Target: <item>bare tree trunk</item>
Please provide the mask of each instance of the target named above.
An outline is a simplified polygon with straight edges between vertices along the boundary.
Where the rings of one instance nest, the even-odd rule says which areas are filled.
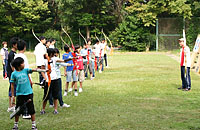
[[[90,38],[90,31],[88,26],[86,26],[86,32],[87,36],[86,37],[87,39]]]
[[[114,12],[118,17],[118,18],[117,22],[120,23],[122,21],[123,17],[122,11],[123,5],[125,1],[126,0],[114,0],[115,4],[115,5],[114,9],[115,8]]]

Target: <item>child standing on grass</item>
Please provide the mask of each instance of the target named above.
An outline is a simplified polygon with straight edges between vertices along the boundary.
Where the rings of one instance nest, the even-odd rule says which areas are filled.
[[[2,61],[3,67],[3,79],[7,79],[7,68],[6,70],[7,66],[8,58],[8,53],[7,42],[3,41],[2,43],[3,47],[1,50]]]
[[[184,40],[186,39],[183,38],[179,39],[179,45],[182,47],[180,53],[180,59],[181,73],[182,87],[178,89],[184,89],[182,90],[189,91],[191,88],[191,83],[190,72],[191,60],[190,55],[190,51],[189,47],[184,43]],[[185,74],[185,66],[186,68],[186,77]]]
[[[26,42],[23,40],[21,38],[17,44],[18,53],[16,54],[15,55],[14,59],[18,58],[16,57],[21,57],[24,61],[24,66],[25,64],[24,68],[29,68],[29,65],[28,60],[25,54],[24,54],[26,50]],[[25,107],[24,112],[23,118],[26,119],[32,118],[31,117],[28,112],[27,107]],[[31,75],[28,75],[30,83],[31,83],[31,87],[32,86],[32,82]]]
[[[78,76],[76,71],[78,71],[73,67],[75,66],[67,66],[67,69],[65,66],[64,71],[66,78],[66,86],[64,94],[64,96],[67,96],[67,92],[69,92],[71,92],[73,90],[72,87],[69,89],[69,91],[68,90],[69,85],[69,81],[70,83],[72,78],[73,78],[72,86],[76,86],[75,87],[75,90],[74,95],[77,96],[78,96],[77,87]],[[65,60],[69,59],[74,58],[72,54],[72,52],[70,52],[70,48],[66,45],[65,44],[64,49],[66,53],[64,54],[63,55],[63,60]],[[73,64],[73,61],[71,60],[70,60],[65,63]]]
[[[32,130],[37,130],[35,119],[35,111],[33,101],[33,92],[29,79],[28,74],[33,72],[37,72],[39,70],[35,69],[31,69],[25,68],[23,67],[25,66],[23,58],[19,57],[12,62],[12,66],[16,69],[15,70],[11,75],[11,79],[10,81],[11,83],[12,97],[14,96],[14,84],[18,85],[17,86],[16,91],[17,99],[16,106],[15,110],[16,109],[20,106],[21,106],[30,99],[32,100],[26,104],[26,105],[28,109],[28,113],[30,113],[32,122]],[[19,113],[19,114],[15,116],[15,121],[14,125],[13,130],[18,130],[18,123],[20,114],[22,114],[23,113]]]
[[[50,60],[51,61],[47,61],[47,59],[45,59],[45,66],[46,70],[48,69],[48,65],[52,66],[51,67],[51,71],[50,76],[51,79],[48,79],[48,76],[46,72],[44,77],[46,84],[44,87],[44,91],[43,104],[43,108],[41,112],[40,111],[40,115],[41,113],[42,115],[46,113],[45,110],[45,108],[47,103],[47,99],[48,101],[51,93],[53,98],[54,109],[53,113],[56,114],[58,114],[57,107],[58,106],[57,102],[59,98],[59,83],[58,76],[56,72],[56,68],[55,65],[56,67],[55,63],[56,65],[56,60],[54,59],[53,58],[55,54],[55,52],[53,48],[48,48],[50,49],[47,49],[48,56]],[[50,86],[48,86],[48,81],[51,80]]]
[[[67,107],[67,108],[71,106],[69,105],[64,103],[62,97],[62,83],[61,76],[60,67],[63,66],[67,66],[70,64],[66,63],[60,63],[64,61],[60,60],[58,56],[60,55],[58,54],[60,54],[58,49],[56,48],[54,48],[55,54],[56,55],[52,58],[55,59],[56,63],[56,67],[55,65],[57,76],[58,76],[59,90],[59,96],[58,100],[61,107]],[[51,108],[52,106],[53,108],[53,103],[52,94],[50,94],[49,103]]]
[[[85,78],[85,76],[83,75],[85,75],[84,71],[83,58],[80,54],[80,49],[81,51],[80,46],[76,45],[78,46],[75,46],[75,50],[77,53],[77,59],[78,57],[77,62],[77,67],[79,72],[78,73],[78,78],[80,85],[79,89],[79,93],[81,93],[83,91],[82,86],[83,82]]]
[[[12,39],[11,37],[10,43],[12,47],[12,48],[8,55],[8,60],[7,71],[7,75],[9,79],[10,82],[11,74],[13,71],[11,64],[11,63],[14,59],[15,53],[16,55],[17,45],[19,38],[15,37],[13,37]],[[16,85],[14,85],[14,96],[12,99],[11,88],[11,83],[9,82],[10,83],[9,88],[9,95],[8,93],[9,99],[9,106],[7,110],[9,112],[13,111],[15,110],[15,106],[14,102],[15,104],[16,89]],[[13,103],[11,103],[11,98],[13,101]]]

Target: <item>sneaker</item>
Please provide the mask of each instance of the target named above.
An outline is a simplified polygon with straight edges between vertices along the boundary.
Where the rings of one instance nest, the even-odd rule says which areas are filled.
[[[3,78],[3,80],[8,80],[8,78]]]
[[[40,113],[42,115],[44,115],[46,113],[43,109]]]
[[[99,69],[99,73],[102,73],[101,69],[100,71]]]
[[[81,88],[79,88],[79,93],[83,92],[83,89]]]
[[[24,114],[22,118],[25,119],[30,119],[31,117],[31,115],[27,114],[25,116]]]
[[[63,96],[67,96],[67,91],[65,91]]]
[[[37,130],[37,127],[36,126],[32,126],[32,130]]]
[[[89,78],[92,80],[95,78],[93,77]]]
[[[69,88],[68,92],[72,92],[73,89],[71,88]]]
[[[49,105],[50,108],[53,108],[55,106],[53,105]]]
[[[8,107],[7,112],[14,112],[15,111],[15,107]]]
[[[74,92],[74,96],[78,96],[78,92]]]
[[[183,91],[190,91],[188,90],[190,89],[187,88],[183,89]]]
[[[54,110],[53,114],[59,114],[57,113],[59,112]]]
[[[18,130],[18,126],[15,125],[12,129],[13,130]]]
[[[61,108],[65,107],[67,108],[71,106],[69,105],[64,103],[61,107],[63,107]]]
[[[107,68],[109,68],[109,66],[104,67]]]

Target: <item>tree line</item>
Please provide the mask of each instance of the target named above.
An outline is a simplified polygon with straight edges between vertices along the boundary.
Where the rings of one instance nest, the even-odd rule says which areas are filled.
[[[12,36],[17,36],[22,38],[31,44],[32,49],[37,42],[32,35],[31,30],[33,29],[38,36],[42,35],[48,38],[55,38],[57,41],[57,45],[60,49],[63,44],[59,37],[62,36],[65,41],[69,43],[69,39],[63,34],[61,27],[65,28],[67,30],[75,44],[83,44],[84,40],[79,35],[79,29],[86,38],[91,38],[94,43],[96,41],[95,34],[103,40],[102,30],[103,28],[105,34],[107,34],[111,40],[114,46],[118,46],[131,51],[144,51],[148,45],[151,50],[155,49],[155,28],[156,20],[160,17],[181,17],[189,20],[193,17],[199,17],[200,13],[200,2],[197,0],[0,0],[0,41],[8,41]],[[189,43],[192,43],[195,39],[200,30],[195,28],[198,24],[198,21],[195,21],[196,25],[192,24],[189,27],[189,31],[185,33],[188,37]]]

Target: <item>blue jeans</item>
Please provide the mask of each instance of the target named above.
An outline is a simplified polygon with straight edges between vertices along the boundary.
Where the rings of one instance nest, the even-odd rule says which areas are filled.
[[[9,60],[5,59],[4,60],[5,65],[3,65],[3,77],[6,78],[7,78],[7,67],[8,61]]]
[[[186,73],[186,77],[185,74],[185,66],[181,66],[181,73],[182,87],[183,89],[188,88],[186,89],[191,89],[191,84],[190,71],[190,67],[187,67]]]
[[[60,106],[63,106],[64,102],[63,104],[62,93],[62,82],[61,78],[58,79],[59,85],[59,98],[58,99]],[[51,93],[50,92],[49,99],[49,104],[52,105],[53,105],[53,98]]]

